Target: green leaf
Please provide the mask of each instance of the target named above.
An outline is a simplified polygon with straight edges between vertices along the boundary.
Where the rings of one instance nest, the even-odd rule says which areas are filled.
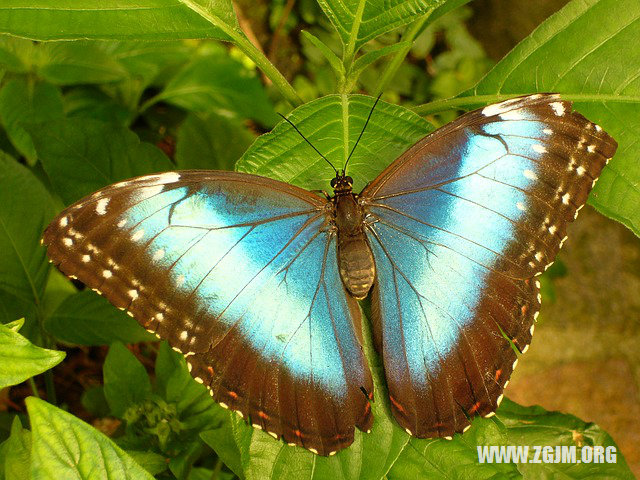
[[[18,298],[25,309],[30,305],[38,305],[42,297],[49,269],[45,256],[45,250],[39,243],[42,232],[53,215],[52,201],[49,194],[31,172],[0,151],[0,216],[0,288],[0,292],[5,291],[10,295]],[[7,304],[8,312],[20,314],[8,319],[13,321],[18,316],[23,317],[27,312],[13,312],[13,302]]]
[[[611,437],[595,424],[585,422],[572,415],[547,411],[538,406],[524,407],[510,401],[506,400],[499,410],[497,417],[505,425],[508,444],[533,446],[541,445],[577,447],[577,459],[581,459],[581,446],[611,448],[617,453],[615,463],[587,463],[583,462],[578,464],[564,463],[528,463],[519,465],[519,469],[525,478],[591,478],[628,479],[633,477],[628,465]],[[533,458],[533,452],[529,452],[529,458]]]
[[[638,147],[640,139],[640,50],[637,45],[640,34],[640,4],[634,0],[586,0],[571,2],[541,25],[495,66],[475,88],[466,94],[470,103],[475,100],[488,104],[499,95],[549,91],[562,93],[564,98],[575,101],[574,107],[591,120],[599,124],[618,141],[619,147],[615,157],[603,171],[596,187],[588,201],[601,212],[621,222],[640,236],[640,169],[638,165]]]
[[[327,45],[318,38],[309,32],[302,30],[302,37],[314,45],[322,54],[328,62],[335,72],[338,79],[341,79],[345,75],[344,67],[341,60],[338,57]]]
[[[118,61],[101,49],[99,44],[95,42],[76,41],[78,42],[60,42],[50,43],[39,45],[44,50],[38,69],[38,74],[48,82],[58,85],[93,84],[114,82],[122,79],[127,75],[127,71]]]
[[[247,149],[254,139],[254,137],[239,120],[212,113],[202,115],[191,113],[181,125],[177,137],[176,152],[175,156],[178,169],[208,169],[233,170],[236,162]]]
[[[17,78],[7,82],[0,91],[0,119],[14,147],[32,164],[36,161],[36,153],[31,139],[24,127],[24,123],[35,123],[46,122],[63,117],[63,108],[62,97],[59,90],[53,85],[46,83],[33,83],[24,78]]]
[[[155,341],[156,337],[145,330],[133,319],[111,305],[107,300],[91,291],[86,290],[75,294],[65,299],[59,306],[50,318],[46,319],[45,324],[46,330],[60,340],[69,343],[81,345],[108,345],[116,341],[127,343],[133,343],[147,341]]]
[[[135,462],[141,466],[152,475],[156,475],[163,472],[167,469],[167,459],[163,456],[153,452],[147,451],[140,451],[130,450],[126,452]]]
[[[436,7],[442,4],[445,0],[396,0],[391,7],[385,0],[317,0],[333,24],[345,45],[353,43],[355,52],[366,42],[382,34],[409,23]]]
[[[228,115],[238,115],[242,118],[251,118],[266,126],[271,126],[278,120],[273,107],[255,71],[247,69],[243,64],[229,56],[226,50],[218,48],[209,48],[178,72],[167,84],[162,92],[154,98],[152,102],[164,101],[190,111],[201,112],[215,111]]]
[[[64,98],[65,109],[68,117],[72,117],[87,118],[125,126],[129,121],[132,113],[123,105],[114,101],[115,100],[100,89],[86,86],[88,87],[78,87],[71,89],[65,93]]]
[[[543,463],[533,463],[534,446],[558,446],[575,446],[579,460],[582,446],[616,447],[611,437],[594,424],[584,422],[571,415],[555,412],[549,412],[540,407],[523,407],[505,399],[494,418],[489,419],[479,418],[474,421],[470,430],[463,435],[455,435],[452,441],[412,439],[390,471],[387,478],[440,478],[444,470],[452,478],[496,479],[501,478],[599,478],[622,479],[633,478],[628,466],[618,451],[615,463]],[[487,446],[530,446],[528,463],[478,463],[478,447]],[[468,472],[473,472],[473,476],[468,478]]]
[[[96,385],[89,388],[83,392],[81,399],[82,406],[90,413],[94,416],[99,417],[105,417],[110,415],[110,410],[104,394],[104,387],[101,385]]]
[[[26,3],[22,0],[4,0],[0,6],[0,32],[35,40],[117,39],[156,40],[166,40],[196,38],[214,38],[226,40],[230,37],[222,30],[234,30],[238,29],[231,1],[227,0],[215,0],[210,2],[191,0],[126,0],[88,3],[84,0],[69,0],[62,2],[55,0],[37,0]],[[202,3],[207,3],[209,14],[219,23],[215,26],[195,11]]]
[[[24,318],[23,318],[4,324],[5,327],[15,332],[19,332],[22,327],[23,327],[24,323]]]
[[[413,43],[409,41],[400,42],[368,52],[364,54],[355,60],[350,76],[357,78],[364,69],[372,63],[385,56],[391,54],[408,47]]]
[[[25,399],[32,429],[32,478],[36,480],[53,479],[116,479],[153,480],[152,476],[106,436],[78,418],[39,399],[32,397]]]
[[[133,132],[121,126],[83,118],[73,118],[51,122],[46,125],[31,125],[29,129],[41,162],[55,189],[67,205],[102,187],[127,178],[154,172],[171,170],[173,166],[160,149],[150,144],[141,142]]]
[[[288,123],[281,121],[271,132],[259,137],[238,162],[236,167],[239,171],[267,176],[310,189],[328,189],[330,180],[336,175]],[[361,131],[375,99],[360,95],[330,95],[304,105],[293,111],[288,117],[317,149],[325,155],[338,169],[342,168]],[[372,115],[368,126],[348,165],[348,173],[354,180],[354,190],[359,191],[398,156],[419,139],[427,134],[432,128],[427,122],[407,109],[380,101]]]
[[[241,453],[233,438],[231,421],[223,422],[219,429],[205,431],[200,434],[201,439],[214,450],[223,463],[239,477],[244,479],[244,475],[241,460]]]
[[[3,471],[0,476],[4,473],[4,477],[8,480],[28,480],[32,477],[30,476],[31,444],[31,433],[27,430],[23,429],[20,419],[16,416],[13,421],[11,428],[11,434],[9,438],[3,446],[4,450],[5,459]]]
[[[55,366],[62,361],[65,356],[64,352],[40,348],[34,345],[21,335],[10,328],[0,324],[0,389],[13,385],[16,385]]]
[[[144,367],[130,351],[121,342],[116,342],[110,348],[103,367],[104,385],[104,394],[113,414],[121,419],[128,408],[141,403],[151,395],[151,383]]]

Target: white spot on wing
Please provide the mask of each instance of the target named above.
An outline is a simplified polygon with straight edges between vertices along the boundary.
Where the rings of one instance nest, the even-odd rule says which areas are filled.
[[[69,217],[65,216],[61,218],[59,222],[60,227],[66,227],[68,224],[68,218]]]
[[[553,132],[551,128],[545,128],[544,130],[543,128],[543,133],[548,134],[546,135],[551,135]]]
[[[517,202],[516,205],[517,208],[522,211],[526,211],[526,206],[521,202]]]
[[[161,184],[165,184],[174,183],[180,180],[180,174],[176,172],[166,172],[159,175],[157,175],[156,179],[157,183]]]
[[[90,255],[86,254],[84,256],[83,254],[82,260],[84,263],[88,263],[89,262],[91,258]]]
[[[153,259],[155,261],[159,260],[163,258],[165,253],[164,249],[160,248],[154,252]]]
[[[144,229],[139,229],[131,236],[131,240],[133,241],[137,241],[141,239],[144,235]]]
[[[183,330],[180,334],[179,336],[180,340],[184,341],[186,340],[188,336],[188,332],[185,330]]]
[[[103,270],[102,275],[103,277],[107,279],[112,277],[112,272],[109,270]]]
[[[596,146],[594,145],[591,145],[587,146],[587,151],[590,153],[594,153],[596,148]]]
[[[128,295],[133,299],[131,300],[136,300],[138,297],[138,291],[134,289],[128,291]]]
[[[62,239],[63,244],[68,247],[72,246],[73,244],[73,240],[70,238],[66,237]]]
[[[527,179],[534,180],[534,181],[538,179],[537,175],[532,170],[528,170],[528,169],[523,171],[523,174]]]
[[[509,107],[522,100],[519,98],[515,98],[513,99],[505,100],[505,101],[485,107],[482,111],[483,116],[491,116],[506,113],[509,109]]]
[[[564,204],[568,205],[569,203],[570,195],[571,194],[567,193],[562,196],[562,200],[563,204]]]
[[[522,114],[517,110],[512,110],[501,114],[500,117],[501,120],[521,120],[524,118]]]
[[[533,150],[538,153],[546,153],[547,151],[547,150],[543,145],[537,144],[533,144],[532,147]]]
[[[179,286],[181,286],[185,281],[185,276],[183,275],[179,275],[176,280],[176,284]]]
[[[127,223],[127,219],[123,219],[121,220],[117,223],[117,227],[122,228]]]
[[[110,201],[110,198],[106,197],[108,198],[103,198],[98,201],[96,205],[96,213],[100,215],[105,215],[106,213],[106,209]]]
[[[565,107],[563,103],[561,102],[554,102],[550,104],[550,105],[554,112],[557,116],[563,116],[565,112]]]
[[[586,171],[584,167],[583,166],[580,166],[576,169],[576,173],[580,176],[582,176],[585,172]]]
[[[553,235],[557,230],[557,227],[553,225],[548,228],[549,233]]]

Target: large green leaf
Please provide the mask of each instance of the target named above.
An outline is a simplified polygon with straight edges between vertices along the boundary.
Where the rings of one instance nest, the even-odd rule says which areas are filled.
[[[15,148],[32,164],[36,159],[36,153],[31,139],[24,127],[24,123],[35,123],[46,122],[63,117],[63,106],[62,97],[59,89],[52,85],[47,83],[29,81],[25,78],[17,78],[6,82],[0,91],[0,120]]]
[[[597,426],[583,421],[571,415],[547,411],[540,407],[522,407],[506,399],[492,419],[477,419],[470,430],[463,436],[457,435],[448,443],[436,440],[426,440],[412,439],[388,474],[390,480],[410,478],[440,479],[445,471],[449,478],[471,479],[548,478],[581,479],[586,478],[629,479],[634,477],[610,436]],[[551,446],[555,455],[555,447],[575,447],[577,455],[576,460],[581,460],[581,447],[613,448],[617,454],[614,463],[598,462],[568,462],[546,461],[541,457],[535,459],[535,446]],[[479,462],[479,449],[491,446],[529,446],[527,462]]]
[[[101,480],[105,479],[110,480],[130,479],[135,480],[150,480],[154,478],[140,466],[109,438],[78,418],[39,399],[32,397],[26,399],[27,408],[32,429],[32,457],[31,478],[37,480],[72,479]]]
[[[115,342],[110,348],[103,367],[104,387],[104,394],[113,414],[118,417],[123,418],[125,412],[128,408],[141,403],[151,396],[151,383],[144,367],[128,349],[121,342]]]
[[[51,122],[46,125],[31,125],[28,129],[35,144],[38,155],[53,186],[62,199],[68,204],[102,187],[127,178],[154,172],[171,170],[173,165],[158,147],[140,141],[134,133],[123,127],[94,120],[79,118],[73,118]]]
[[[21,335],[7,326],[0,324],[0,389],[9,386],[18,384],[53,367],[62,361],[65,356],[64,352],[45,349],[36,346],[31,343]]]
[[[242,63],[230,57],[227,50],[213,45],[209,45],[200,52],[195,59],[183,68],[168,82],[163,91],[151,101],[164,101],[178,106],[187,110],[199,112],[217,111],[227,115],[235,115],[256,120],[266,126],[272,126],[278,118],[262,84],[255,71],[247,69]]]
[[[330,180],[336,175],[331,168],[288,123],[282,121],[269,133],[258,138],[236,165],[239,171],[271,177],[310,189],[328,189]],[[360,95],[330,95],[304,105],[295,110],[288,117],[306,137],[336,168],[341,169],[361,132],[375,99]],[[432,128],[427,122],[407,109],[380,101],[372,115],[368,126],[348,165],[348,173],[355,181],[354,190],[359,191],[378,174],[381,170],[420,138],[427,134]]]
[[[19,0],[4,0],[0,5],[0,32],[36,40],[107,39],[165,40],[191,38],[209,38],[228,39],[224,31],[228,29],[238,30],[237,21],[230,0],[110,0],[98,2],[83,0],[37,0],[33,1]],[[217,25],[215,26],[195,11],[205,8]]]
[[[623,223],[640,236],[640,110],[640,4],[635,0],[574,0],[542,24],[489,72],[468,95],[471,104],[474,99],[486,103],[506,94],[519,94],[539,91],[561,92],[565,98],[575,101],[575,108],[593,121],[599,124],[619,142],[619,148],[614,158],[604,170],[596,187],[588,201],[603,213]]]
[[[16,415],[11,426],[11,434],[9,438],[3,446],[5,457],[4,465],[0,464],[0,479],[4,473],[4,478],[8,480],[27,480],[31,479],[30,472],[31,442],[31,432],[23,428],[19,418]]]
[[[49,269],[44,250],[39,243],[42,232],[53,215],[52,201],[49,194],[31,172],[4,153],[0,153],[0,288],[27,305],[40,303],[45,285]],[[8,304],[7,310],[15,314],[14,308]]]
[[[251,143],[254,137],[240,121],[213,113],[200,115],[191,113],[181,125],[177,136],[176,153],[176,161],[178,169],[208,169],[233,170],[236,162],[245,151]]]
[[[344,44],[353,43],[356,50],[369,40],[393,29],[411,22],[420,16],[444,3],[444,0],[397,0],[391,3],[384,0],[317,0],[338,32]]]
[[[123,312],[113,307],[107,300],[91,291],[87,290],[66,298],[45,322],[45,329],[58,339],[69,343],[83,345],[107,345],[117,341],[128,343],[147,341],[155,341],[156,337],[143,329],[138,323]]]

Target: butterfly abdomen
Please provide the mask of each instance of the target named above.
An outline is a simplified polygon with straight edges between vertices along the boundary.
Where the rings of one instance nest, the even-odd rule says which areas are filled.
[[[365,235],[363,227],[363,216],[362,208],[357,202],[353,194],[336,196],[336,205],[337,251],[339,271],[343,282],[350,294],[357,299],[362,299],[366,297],[373,284],[375,277],[375,265],[373,255]]]

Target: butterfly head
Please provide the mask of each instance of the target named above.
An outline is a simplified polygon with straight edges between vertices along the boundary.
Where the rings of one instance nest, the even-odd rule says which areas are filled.
[[[353,184],[353,178],[345,174],[344,170],[342,173],[337,175],[332,179],[330,184],[334,191],[336,195],[340,194],[349,193],[351,192]]]

